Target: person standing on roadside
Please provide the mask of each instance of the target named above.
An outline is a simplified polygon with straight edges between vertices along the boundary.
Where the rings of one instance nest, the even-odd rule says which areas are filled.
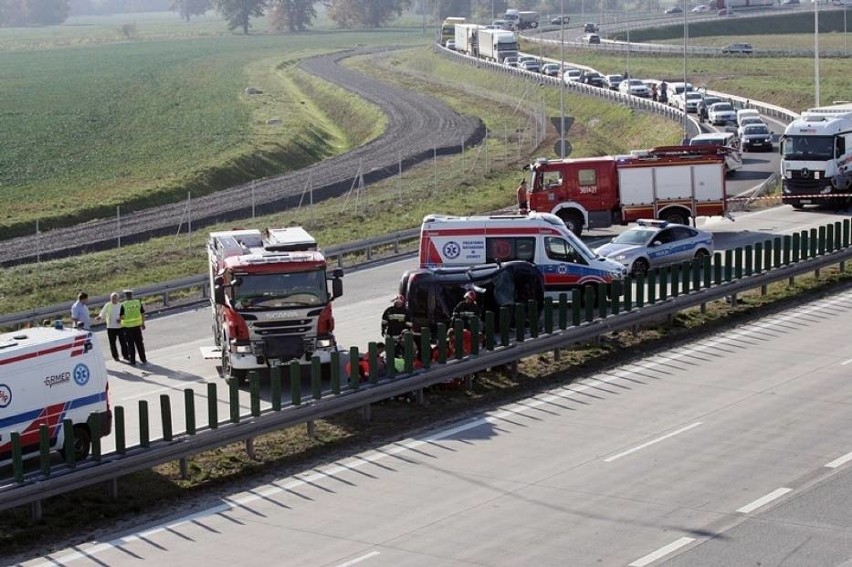
[[[129,361],[129,364],[135,365],[137,353],[141,363],[146,365],[147,361],[144,346],[142,332],[145,328],[145,312],[141,301],[133,298],[132,290],[124,290],[125,299],[121,304],[120,309],[119,320],[124,331]]]
[[[91,324],[91,318],[87,304],[88,298],[88,294],[85,292],[80,292],[77,297],[77,301],[71,305],[71,315],[72,323],[75,328],[82,328],[89,331]]]
[[[528,198],[527,183],[526,179],[522,179],[517,189],[517,198],[519,211],[523,213],[528,210]]]
[[[106,324],[110,348],[113,359],[119,361],[119,351],[116,345],[117,341],[120,347],[121,357],[125,360],[129,360],[128,350],[123,328],[119,319],[121,306],[119,302],[119,293],[113,292],[110,296],[110,301],[105,303],[95,321],[104,321]]]

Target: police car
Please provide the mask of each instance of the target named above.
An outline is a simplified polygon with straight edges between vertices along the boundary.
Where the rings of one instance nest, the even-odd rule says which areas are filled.
[[[630,228],[615,238],[611,242],[596,249],[595,253],[625,265],[631,275],[646,274],[648,270],[680,263],[694,259],[699,259],[713,254],[714,249],[712,233],[687,226],[658,220],[639,220],[636,225]]]

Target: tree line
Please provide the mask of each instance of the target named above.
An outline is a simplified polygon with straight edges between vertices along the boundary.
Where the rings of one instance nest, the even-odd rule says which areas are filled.
[[[408,9],[439,22],[450,16],[464,16],[480,22],[490,21],[492,15],[497,19],[509,8],[538,11],[544,14],[558,14],[563,7],[567,13],[587,12],[591,14],[605,7],[610,10],[625,9],[628,4],[623,0],[0,0],[0,26],[56,25],[62,23],[71,15],[108,14],[171,10],[177,12],[185,21],[213,10],[225,18],[229,29],[249,33],[252,19],[266,16],[274,30],[294,32],[304,31],[313,25],[317,17],[317,6],[324,6],[329,18],[342,28],[379,28],[392,22]],[[660,0],[634,0],[629,4],[636,9],[654,8]]]
[[[226,20],[229,29],[249,33],[252,18],[267,17],[273,29],[293,32],[304,31],[313,24],[317,17],[317,5],[324,5],[329,18],[342,28],[378,28],[390,23],[411,7],[417,0],[172,0],[164,5],[188,21],[194,16],[200,16],[214,10]],[[0,0],[0,26],[12,27],[61,24],[71,15],[81,14],[118,13],[135,11],[149,11],[153,5],[163,3],[148,0],[148,9],[142,8],[137,0]]]

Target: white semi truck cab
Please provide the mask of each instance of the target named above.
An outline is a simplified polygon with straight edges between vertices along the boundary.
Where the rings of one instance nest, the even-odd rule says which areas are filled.
[[[808,204],[828,206],[836,205],[839,199],[852,198],[852,104],[847,103],[809,109],[788,125],[780,141],[781,173],[783,181],[782,200],[796,208],[802,208]]]

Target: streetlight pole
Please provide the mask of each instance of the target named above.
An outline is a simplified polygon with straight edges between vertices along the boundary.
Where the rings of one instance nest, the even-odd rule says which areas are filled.
[[[560,81],[560,158],[565,159],[565,134],[565,122],[564,99],[565,83],[564,74],[565,66],[564,47],[565,43],[564,38],[565,25],[564,16],[564,0],[561,0],[560,17],[561,28],[560,37],[560,74],[559,72]]]
[[[683,52],[683,104],[683,110],[684,114],[683,121],[683,135],[682,143],[686,145],[688,136],[687,133],[688,119],[688,115],[686,102],[687,98],[687,66],[688,44],[688,30],[687,7],[686,0],[683,0],[684,37]]]
[[[819,37],[818,33],[819,17],[818,2],[814,0],[814,71],[815,99],[815,106],[820,107],[820,85],[819,62]]]
[[[627,56],[626,69],[629,76],[630,53],[631,49],[630,36],[630,10],[625,10],[627,21],[626,19],[627,27]]]

